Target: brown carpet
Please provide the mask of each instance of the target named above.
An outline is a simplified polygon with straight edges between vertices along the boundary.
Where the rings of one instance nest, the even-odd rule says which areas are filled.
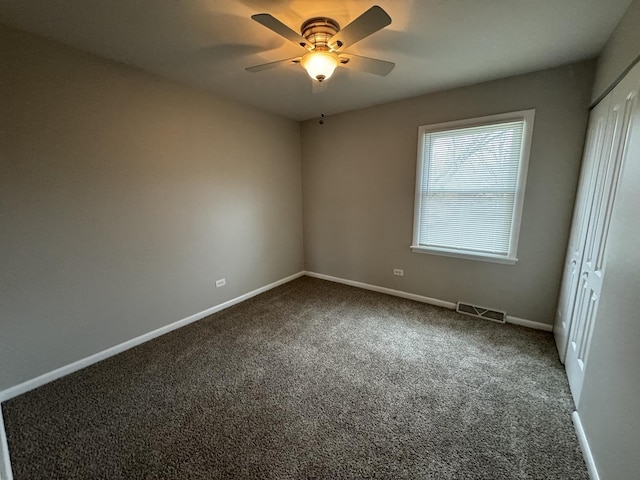
[[[324,281],[304,277],[2,404],[15,479],[296,479],[307,478],[356,479],[589,479],[571,422],[572,403],[564,371],[559,363],[551,334],[515,326],[497,324],[460,315],[444,309]]]

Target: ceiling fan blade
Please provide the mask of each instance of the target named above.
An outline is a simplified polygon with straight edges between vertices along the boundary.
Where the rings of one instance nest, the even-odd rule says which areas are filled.
[[[295,58],[286,59],[254,66],[245,68],[246,71],[254,73],[284,65],[289,64],[297,64],[301,61],[301,57],[293,57]]]
[[[341,30],[329,40],[328,44],[333,50],[338,51],[342,48],[350,46],[390,24],[391,20],[390,16],[379,6],[373,6]]]
[[[395,66],[395,63],[372,58],[349,54],[340,54],[341,62],[340,66],[365,72],[381,76],[386,76],[392,71]],[[344,59],[349,60],[344,64]]]
[[[313,47],[306,39],[271,15],[266,13],[252,15],[252,19],[292,42],[310,51]]]

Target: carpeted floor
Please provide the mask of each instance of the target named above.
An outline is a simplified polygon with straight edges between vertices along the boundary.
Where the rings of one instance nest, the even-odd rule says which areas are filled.
[[[329,282],[303,277],[200,321],[4,403],[3,408],[15,479],[307,479],[589,479],[570,419],[572,404],[566,378],[549,333],[461,316],[452,311]]]

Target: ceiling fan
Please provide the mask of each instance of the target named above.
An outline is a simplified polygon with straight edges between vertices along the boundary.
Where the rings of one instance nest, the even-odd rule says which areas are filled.
[[[248,72],[258,72],[276,67],[292,64],[300,64],[307,72],[312,79],[320,83],[330,78],[337,66],[354,69],[378,75],[385,76],[393,70],[395,64],[391,62],[350,54],[343,51],[357,42],[389,25],[391,21],[390,17],[380,6],[373,6],[342,29],[336,21],[327,17],[316,17],[306,20],[301,26],[299,34],[281,22],[270,14],[264,13],[253,15],[252,19],[297,45],[307,50],[306,54],[296,57],[277,61],[246,68]]]

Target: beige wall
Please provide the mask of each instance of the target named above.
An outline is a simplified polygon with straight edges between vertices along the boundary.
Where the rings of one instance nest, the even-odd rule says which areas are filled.
[[[16,384],[198,312],[302,270],[303,266],[300,144],[299,123],[171,83],[151,75],[24,34],[0,28],[0,247],[2,262],[0,270],[0,390]],[[227,287],[215,289],[215,279],[226,277]]]
[[[591,100],[596,101],[640,55],[640,0],[634,0],[629,7],[606,44],[598,60],[597,68]]]
[[[323,126],[316,121],[306,121],[302,127],[305,262],[307,270],[453,302],[460,300],[507,311],[509,315],[549,324],[553,321],[585,134],[594,63],[588,62],[438,93],[329,117]],[[412,238],[413,209],[418,126],[529,108],[537,109],[518,252],[519,262],[514,266],[414,253],[409,250]],[[404,268],[404,277],[393,277],[392,268]]]

